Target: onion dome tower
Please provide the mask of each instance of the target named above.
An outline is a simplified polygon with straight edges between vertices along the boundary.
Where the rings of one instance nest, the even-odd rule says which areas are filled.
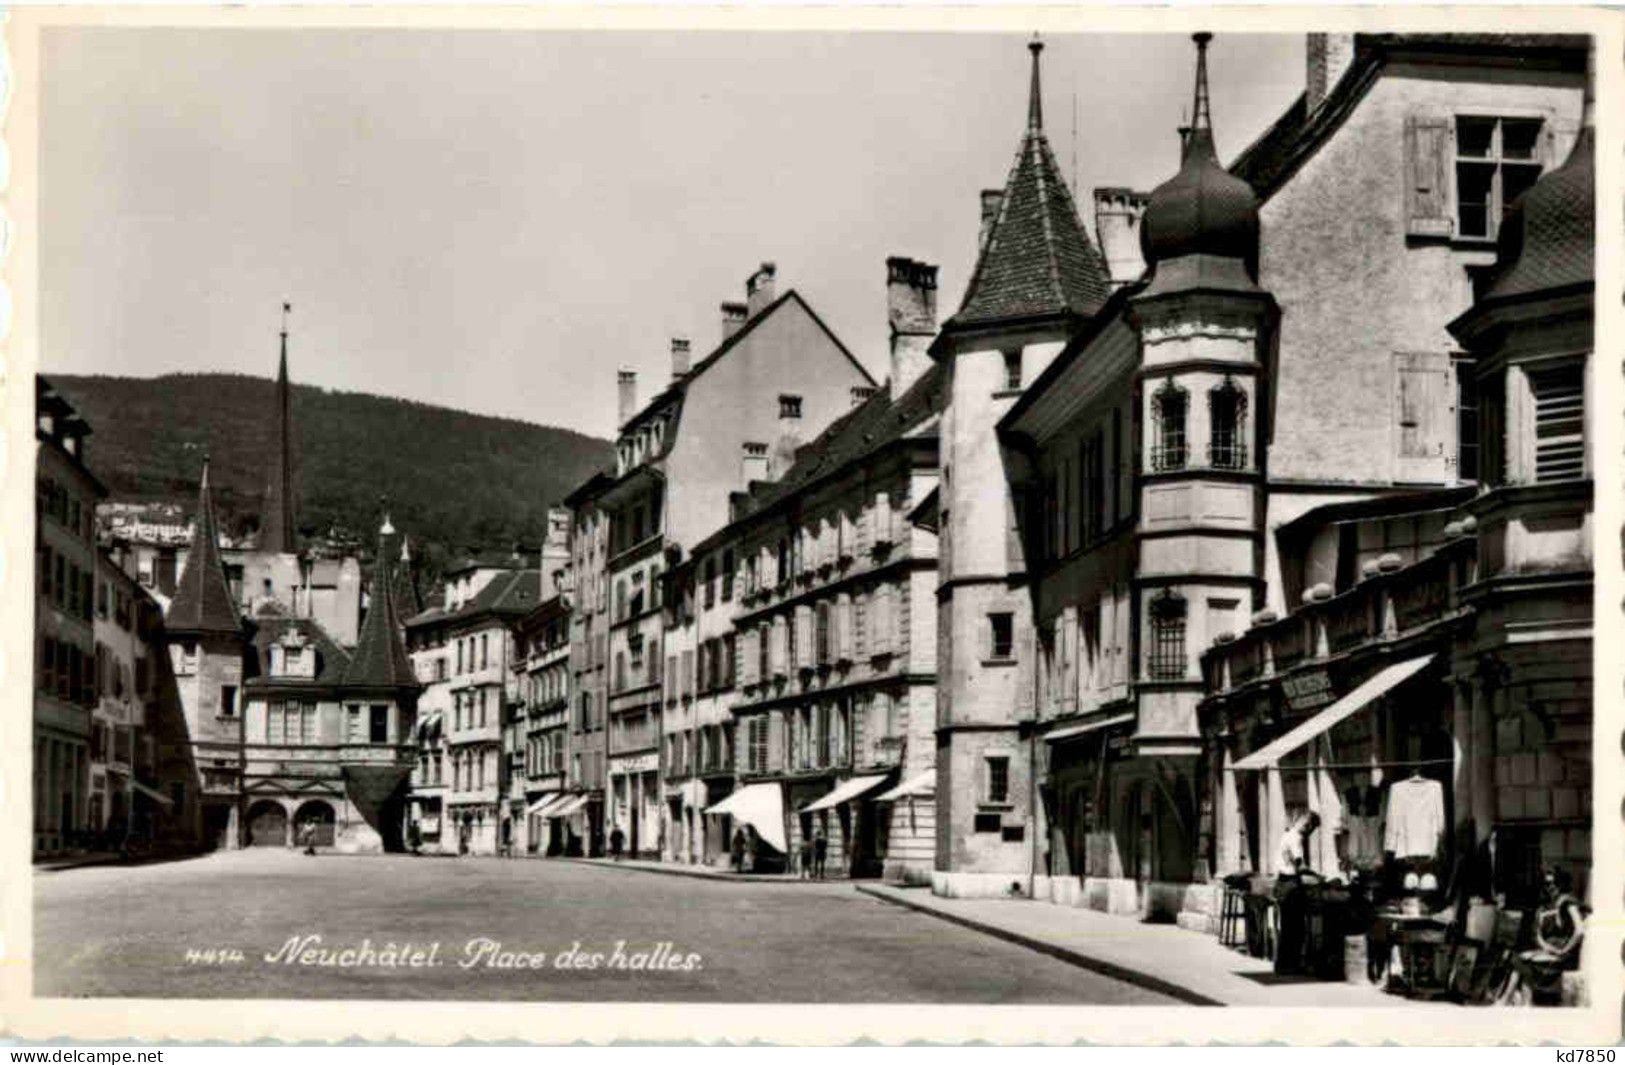
[[[1129,315],[1140,335],[1142,356],[1140,395],[1142,417],[1135,596],[1140,647],[1135,686],[1140,706],[1135,748],[1137,756],[1163,760],[1162,768],[1183,764],[1202,750],[1196,710],[1204,692],[1199,655],[1211,641],[1209,602],[1261,605],[1264,471],[1260,395],[1265,386],[1264,355],[1277,313],[1273,299],[1258,286],[1259,208],[1251,188],[1218,164],[1208,86],[1207,51],[1212,35],[1197,32],[1194,101],[1178,172],[1152,193],[1142,220],[1142,244],[1150,276],[1142,289],[1130,297]]]

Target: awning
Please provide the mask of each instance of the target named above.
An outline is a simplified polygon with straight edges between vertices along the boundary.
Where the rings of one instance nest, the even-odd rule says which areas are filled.
[[[130,783],[131,788],[167,808],[173,807],[173,800],[159,791],[132,779]]]
[[[1137,716],[1131,712],[1116,715],[1054,730],[1045,734],[1042,738],[1047,742],[1053,742],[1074,737],[1119,725],[1133,722]]]
[[[526,807],[526,815],[534,815],[542,812],[544,808],[558,802],[561,794],[557,792],[547,792]]]
[[[707,815],[729,814],[734,818],[753,827],[764,842],[780,852],[787,852],[787,845],[784,826],[783,799],[780,785],[776,783],[759,783],[745,786],[704,810]]]
[[[813,812],[834,807],[857,798],[879,786],[887,778],[883,775],[856,776],[838,785],[826,795],[802,807],[801,812]]]
[[[1233,768],[1237,770],[1260,770],[1276,765],[1282,757],[1300,748],[1354,714],[1419,672],[1434,660],[1435,655],[1429,654],[1389,665],[1297,727],[1236,762]]]
[[[567,798],[559,804],[548,810],[546,814],[549,818],[569,816],[577,812],[588,803],[586,795],[567,797]]]
[[[893,801],[901,798],[933,794],[936,780],[936,771],[932,769],[916,775],[875,797],[875,802]]]

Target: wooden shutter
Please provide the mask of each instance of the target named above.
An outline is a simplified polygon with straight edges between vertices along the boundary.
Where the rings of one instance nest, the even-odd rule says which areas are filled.
[[[809,606],[797,606],[796,611],[796,631],[795,664],[797,668],[808,668],[814,664],[813,644],[814,630],[813,612]]]
[[[1414,236],[1449,237],[1454,230],[1450,198],[1451,130],[1449,118],[1443,115],[1413,114],[1407,120],[1405,134],[1405,201],[1409,233]]]
[[[873,542],[876,546],[893,543],[892,512],[889,494],[881,491],[875,498],[872,527],[873,531]]]
[[[894,625],[892,606],[892,588],[888,585],[880,585],[875,590],[871,598],[869,633],[870,654],[890,654],[893,650]]]
[[[1443,482],[1448,474],[1447,442],[1453,437],[1451,419],[1454,399],[1451,395],[1448,352],[1397,352],[1395,356],[1396,482]]]
[[[843,594],[838,597],[835,613],[835,622],[836,634],[835,638],[837,658],[841,661],[850,661],[854,659],[853,603],[850,595]]]
[[[1585,387],[1583,366],[1578,363],[1551,369],[1528,373],[1534,408],[1534,480],[1539,482],[1582,478],[1585,474]]]

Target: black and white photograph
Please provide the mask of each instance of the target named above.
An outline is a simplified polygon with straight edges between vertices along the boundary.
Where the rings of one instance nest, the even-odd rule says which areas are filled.
[[[1062,1007],[1068,1019],[1172,1017],[1134,1037],[1157,1043],[1237,1007],[1282,1011],[1305,1042],[1373,1038],[1383,1019],[1474,1042],[1569,1030],[1619,1037],[1619,836],[1617,568],[1620,349],[1594,338],[1621,300],[1597,213],[1618,224],[1618,143],[1620,41],[1617,11],[1416,22],[1184,10],[1175,17],[890,24],[494,25],[213,13],[199,20],[73,18],[31,27],[11,108],[12,188],[15,346],[11,438],[9,473],[33,477],[33,569],[11,550],[9,690],[32,697],[30,740],[13,739],[8,796],[32,848],[11,992],[66,1008],[147,999],[152,1037],[247,1038],[232,1012],[273,1003],[345,1003],[437,1015],[475,1004]]]

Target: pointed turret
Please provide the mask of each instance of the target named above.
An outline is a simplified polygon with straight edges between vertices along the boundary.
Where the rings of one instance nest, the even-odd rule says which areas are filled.
[[[373,580],[373,589],[357,645],[343,679],[344,685],[371,688],[417,689],[419,684],[402,639],[403,619],[398,609],[393,589],[397,534],[387,516],[380,530],[376,569]]]
[[[962,305],[948,327],[982,326],[1013,320],[1065,315],[1091,317],[1111,293],[1106,266],[1087,233],[1043,131],[1040,57],[1044,44],[1036,39],[1028,45],[1032,57],[1027,124],[996,213],[991,222]]]
[[[292,305],[284,302],[282,328],[280,334],[281,348],[276,393],[278,428],[277,464],[273,470],[267,492],[259,545],[260,551],[268,553],[293,553],[298,550],[295,530],[292,449],[291,396],[288,369],[288,340],[287,317]]]
[[[392,585],[395,607],[398,617],[403,621],[422,611],[423,607],[421,597],[418,591],[412,566],[412,560],[407,539],[403,534],[401,544],[398,564],[395,569]]]
[[[219,550],[218,530],[209,483],[209,463],[205,457],[199,488],[198,500],[187,562],[179,580],[165,620],[166,629],[171,633],[200,634],[239,634],[242,630],[242,623],[234,601]]]

